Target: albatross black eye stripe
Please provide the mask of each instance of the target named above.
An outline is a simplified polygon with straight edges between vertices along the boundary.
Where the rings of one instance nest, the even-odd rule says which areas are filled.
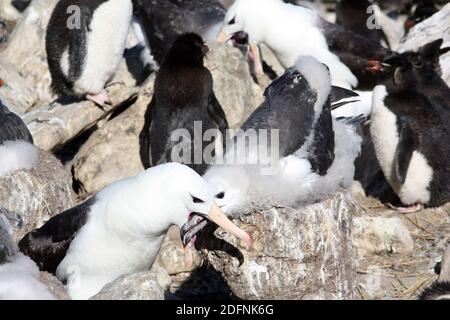
[[[235,24],[236,20],[235,22],[235,18],[234,18],[228,22],[228,26],[229,25]]]

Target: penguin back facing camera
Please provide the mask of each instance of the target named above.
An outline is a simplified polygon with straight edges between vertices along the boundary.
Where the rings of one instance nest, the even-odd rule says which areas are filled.
[[[55,94],[60,97],[65,96],[79,98],[86,98],[103,107],[110,100],[104,87],[113,77],[116,72],[124,53],[127,38],[132,17],[133,8],[131,0],[61,0],[57,4],[52,14],[47,28],[46,39],[46,46],[49,68],[52,78],[52,88]]]
[[[179,36],[166,56],[156,78],[154,95],[145,115],[145,124],[140,136],[141,144],[141,158],[145,168],[165,163],[176,161],[186,164],[200,174],[204,173],[208,165],[204,160],[203,153],[211,142],[203,142],[203,136],[208,129],[218,129],[224,138],[228,127],[228,123],[224,112],[213,91],[213,80],[210,72],[203,64],[204,57],[208,50],[201,37],[195,34],[188,33]],[[223,143],[219,136],[218,131],[212,141]],[[182,159],[173,159],[173,154],[179,155]]]

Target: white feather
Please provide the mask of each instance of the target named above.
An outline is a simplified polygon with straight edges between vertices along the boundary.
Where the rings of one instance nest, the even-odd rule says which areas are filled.
[[[434,172],[433,171],[424,155],[416,151],[414,151],[411,159],[404,184],[400,188],[399,196],[403,203],[407,205],[413,205],[418,203],[427,204],[430,200],[431,196],[429,188],[432,181]]]
[[[180,164],[171,163],[151,168],[133,177],[113,183],[97,194],[86,223],[80,230],[71,244],[66,256],[57,268],[57,277],[62,280],[67,279],[67,286],[69,293],[73,299],[86,299],[96,294],[108,283],[125,274],[140,272],[149,268],[155,260],[167,230],[172,225],[182,226],[187,220],[191,212],[208,214],[214,199],[207,183],[196,173],[192,169]],[[204,199],[205,203],[192,207],[192,195]]]
[[[387,108],[384,102],[387,95],[387,91],[385,86],[380,85],[380,86],[375,87],[373,98],[373,110],[371,120],[371,135],[373,142],[377,159],[386,178],[397,193],[399,190],[399,184],[394,178],[395,156],[399,142],[399,133],[397,127],[397,116]]]
[[[353,185],[354,169],[354,161],[360,152],[361,138],[355,131],[353,127],[334,121],[335,141],[335,160],[325,176],[321,176],[311,171],[311,165],[307,158],[306,147],[299,150],[293,155],[287,157],[274,164],[273,174],[262,174],[261,166],[253,165],[217,165],[210,168],[203,177],[209,182],[215,193],[225,192],[224,198],[215,200],[227,215],[238,215],[247,213],[251,208],[267,207],[275,204],[286,206],[303,205],[320,201],[336,192],[339,188],[348,189]]]
[[[13,262],[0,265],[0,300],[54,300],[53,295],[48,290],[45,285],[38,280],[39,276],[39,270],[36,264],[29,258],[20,253],[18,253],[14,258]]]
[[[99,94],[104,88],[106,83],[112,79],[119,66],[122,59],[131,22],[133,9],[131,0],[109,0],[101,4],[95,11],[93,15],[90,27],[92,31],[88,34],[87,41],[87,54],[82,74],[80,78],[74,83],[74,91],[82,95],[87,93],[92,94]]]
[[[300,56],[295,65],[294,68],[300,72],[304,76],[311,88],[317,92],[317,100],[314,107],[315,111],[316,117],[320,116],[322,110],[322,106],[326,103],[331,91],[331,82],[329,69],[312,56]]]
[[[237,0],[229,10],[225,18],[224,30],[230,34],[239,31],[248,32],[250,42],[259,43],[265,43],[277,56],[286,69],[294,65],[299,56],[304,55],[312,56],[324,63],[330,68],[333,85],[340,86],[349,89],[358,86],[358,81],[347,66],[341,62],[339,58],[329,50],[328,45],[324,36],[316,25],[319,18],[318,14],[308,8],[287,4],[280,0]],[[231,19],[235,19],[235,23],[230,24]]]
[[[388,94],[385,86],[380,85],[375,88],[373,100],[373,110],[371,124],[371,134],[374,145],[377,158],[384,174],[392,187],[405,205],[412,205],[418,203],[427,203],[431,198],[429,188],[434,173],[427,160],[421,153],[414,151],[407,172],[405,181],[402,186],[400,182],[396,177],[395,170],[395,158],[400,140],[397,125],[397,116],[385,105],[384,101]]]
[[[132,28],[135,35],[140,45],[142,45],[144,49],[143,49],[141,53],[140,58],[144,66],[150,65],[152,69],[153,70],[158,70],[159,68],[158,64],[155,60],[151,52],[151,49],[147,38],[144,31],[144,28],[141,21],[137,18],[133,16],[132,24]]]
[[[2,145],[0,145],[0,177],[15,171],[20,170],[28,170],[32,168],[37,164],[38,160],[38,152],[37,148],[33,145],[27,142],[23,141],[7,141]]]

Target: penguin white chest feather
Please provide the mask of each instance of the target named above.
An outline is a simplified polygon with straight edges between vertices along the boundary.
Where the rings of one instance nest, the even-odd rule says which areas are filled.
[[[385,176],[404,204],[409,205],[429,202],[431,197],[429,189],[430,184],[433,178],[433,171],[424,155],[417,151],[413,152],[406,176],[405,182],[401,185],[397,179],[395,174],[396,162],[396,155],[400,139],[397,124],[397,116],[387,108],[384,101],[387,95],[386,87],[380,85],[375,88],[373,98],[373,109],[371,127],[371,134],[377,158]]]
[[[403,203],[410,205],[418,203],[428,203],[431,197],[429,187],[433,177],[433,170],[428,163],[427,159],[422,154],[417,151],[414,151],[410,162],[405,181],[400,190],[399,196]]]
[[[394,178],[395,158],[396,151],[399,143],[399,134],[397,126],[397,118],[395,114],[389,110],[384,101],[387,95],[386,86],[380,85],[375,87],[373,95],[373,106],[371,122],[371,134],[377,158],[385,176],[393,188],[397,191],[399,187]]]
[[[77,93],[83,94],[87,92],[93,94],[97,94],[102,91],[106,83],[112,79],[122,59],[131,22],[133,8],[131,0],[109,0],[100,5],[95,11],[93,15],[86,41],[87,45],[87,50],[84,67],[81,77],[75,83],[74,88]]]

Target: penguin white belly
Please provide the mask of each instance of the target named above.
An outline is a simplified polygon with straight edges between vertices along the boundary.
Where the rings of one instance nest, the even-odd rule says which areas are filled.
[[[389,110],[384,103],[387,93],[385,86],[378,86],[374,88],[373,101],[373,106],[371,122],[371,133],[376,155],[385,176],[397,193],[399,191],[399,187],[394,178],[395,156],[399,141],[399,134],[397,126],[397,116]]]
[[[75,82],[74,87],[76,92],[83,95],[87,93],[94,94],[100,93],[104,88],[105,84],[112,79],[122,59],[131,22],[132,16],[132,2],[129,0],[109,0],[100,5],[93,14],[89,32],[87,36],[87,50],[84,68],[80,78]]]
[[[154,261],[164,238],[164,235],[152,239],[135,235],[119,234],[108,228],[104,220],[90,217],[87,223],[80,231],[72,242],[70,247],[65,257],[58,267],[56,273],[59,279],[67,279],[67,288],[72,298],[78,300],[83,299],[87,299],[98,293],[105,285],[123,275],[138,272],[147,269]]]
[[[411,205],[419,203],[425,204],[429,202],[431,197],[429,187],[433,177],[433,170],[428,163],[427,159],[421,153],[414,151],[409,165],[405,181],[405,183],[401,186],[399,196],[403,203],[407,205]]]

